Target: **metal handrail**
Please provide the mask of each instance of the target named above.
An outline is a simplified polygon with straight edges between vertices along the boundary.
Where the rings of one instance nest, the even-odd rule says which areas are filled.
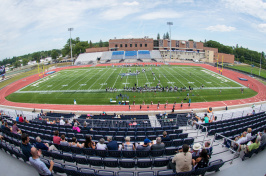
[[[236,151],[235,151],[232,149],[227,147],[226,146],[224,143],[219,143],[221,142],[216,141],[218,144],[222,145],[222,147],[226,147],[226,149],[227,149],[232,152],[234,153],[233,158],[229,160],[225,161],[227,162],[231,161],[230,164],[232,164],[234,159],[238,158],[239,156],[236,157]],[[214,138],[211,145],[212,147],[214,140],[215,142],[216,135],[217,136],[221,136],[223,138],[223,142],[225,139],[230,141],[234,143],[237,143],[235,141],[219,133],[216,133],[214,136]]]

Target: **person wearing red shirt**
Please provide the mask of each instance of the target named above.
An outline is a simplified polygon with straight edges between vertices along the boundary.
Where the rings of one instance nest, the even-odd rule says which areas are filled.
[[[24,120],[22,116],[22,114],[19,118],[19,122],[24,122]]]
[[[61,139],[59,136],[59,132],[57,129],[54,133],[53,139],[53,143],[56,144],[58,144],[59,146]]]

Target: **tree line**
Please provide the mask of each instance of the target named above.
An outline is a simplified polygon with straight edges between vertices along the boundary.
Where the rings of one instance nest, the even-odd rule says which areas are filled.
[[[241,46],[239,48],[238,44],[235,46],[227,46],[220,43],[216,41],[211,40],[207,41],[205,39],[204,44],[204,46],[207,47],[217,48],[220,53],[222,53],[231,54],[235,56],[235,61],[239,61],[243,63],[245,63],[251,65],[253,64],[255,66],[260,67],[260,59],[261,61],[261,68],[262,68],[266,69],[266,61],[265,54],[263,51],[261,52],[254,51],[247,48],[245,48]]]
[[[27,54],[20,56],[14,56],[11,58],[6,58],[1,61],[0,60],[0,65],[5,65],[9,64],[14,67],[16,68],[20,66],[22,64],[23,66],[27,65],[29,61],[35,61],[39,63],[41,58],[42,59],[43,59],[47,57],[52,57],[53,61],[56,62],[60,60],[61,59],[57,60],[57,58],[61,56],[62,57],[71,56],[70,42],[69,38],[66,43],[62,49],[54,49],[46,51],[40,51]],[[74,39],[71,39],[72,47],[72,53],[73,57],[77,57],[80,53],[85,53],[86,49],[86,48],[99,47],[107,47],[109,46],[109,42],[103,42],[101,39],[99,42],[93,43],[90,41],[80,41],[80,37],[78,37]]]

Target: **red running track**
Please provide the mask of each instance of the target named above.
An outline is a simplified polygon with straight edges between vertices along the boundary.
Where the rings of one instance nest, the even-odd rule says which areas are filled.
[[[39,104],[23,103],[11,102],[5,99],[5,97],[14,92],[24,87],[33,82],[37,81],[39,78],[38,74],[22,79],[17,81],[3,88],[0,92],[0,105],[16,107],[24,108],[54,110],[69,111],[132,111],[141,111],[146,112],[154,111],[171,110],[174,104],[168,104],[166,108],[164,108],[164,104],[159,105],[161,106],[157,110],[157,105],[149,105],[149,109],[147,109],[147,105],[143,105],[141,110],[139,105],[132,105],[130,110],[128,105],[71,105],[49,104]],[[198,109],[203,108],[205,109],[209,107],[222,107],[234,105],[238,105],[263,101],[266,101],[266,86],[260,82],[252,78],[247,76],[240,73],[225,69],[223,71],[223,75],[229,78],[246,86],[249,84],[249,87],[259,93],[255,96],[250,98],[238,100],[218,101],[213,102],[209,102],[191,103],[191,106],[189,108],[187,103],[184,103],[182,108],[177,103],[175,110]],[[182,65],[199,66],[218,73],[216,67],[204,64],[184,63],[169,63],[172,65]],[[49,71],[58,71],[66,69],[84,67],[89,67],[92,65],[87,65],[83,66],[74,66],[61,68],[57,68]],[[96,66],[126,65],[124,63],[120,63],[116,64],[100,64]],[[142,63],[138,65],[151,64],[158,64],[162,65],[162,63]],[[241,81],[237,78],[239,77],[248,79],[248,81]]]

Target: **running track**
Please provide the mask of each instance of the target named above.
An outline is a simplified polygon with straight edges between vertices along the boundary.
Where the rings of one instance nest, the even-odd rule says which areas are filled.
[[[143,105],[141,110],[139,105],[131,106],[131,110],[129,110],[129,105],[69,105],[47,104],[39,104],[21,103],[11,102],[5,99],[5,97],[14,92],[24,87],[29,84],[38,80],[39,78],[38,74],[31,76],[17,81],[3,88],[0,92],[0,105],[7,106],[17,107],[22,108],[27,108],[34,109],[32,108],[50,110],[71,111],[132,111],[154,111],[171,110],[174,104],[168,104],[166,108],[164,108],[164,104],[159,105],[161,106],[157,110],[157,104],[150,105],[148,110],[147,105]],[[266,86],[260,82],[252,78],[242,74],[230,70],[224,69],[223,71],[223,75],[246,86],[249,84],[249,87],[259,93],[255,96],[250,98],[238,100],[234,100],[222,101],[211,102],[191,103],[191,106],[189,108],[187,103],[184,103],[182,108],[177,103],[175,110],[198,109],[212,107],[222,107],[234,105],[238,105],[263,101],[266,101]],[[204,64],[184,63],[169,63],[172,65],[182,65],[199,66],[218,73],[216,67]],[[54,71],[58,71],[66,69],[82,67],[89,67],[92,65],[86,65],[84,66],[74,66],[54,69]],[[99,64],[96,66],[110,66],[113,64]],[[241,81],[237,78],[239,77],[248,79],[248,81]],[[117,63],[116,65],[124,65],[124,63]],[[151,63],[141,63],[144,64],[149,64]],[[157,64],[162,64],[161,62]],[[157,63],[152,63],[153,64]]]

